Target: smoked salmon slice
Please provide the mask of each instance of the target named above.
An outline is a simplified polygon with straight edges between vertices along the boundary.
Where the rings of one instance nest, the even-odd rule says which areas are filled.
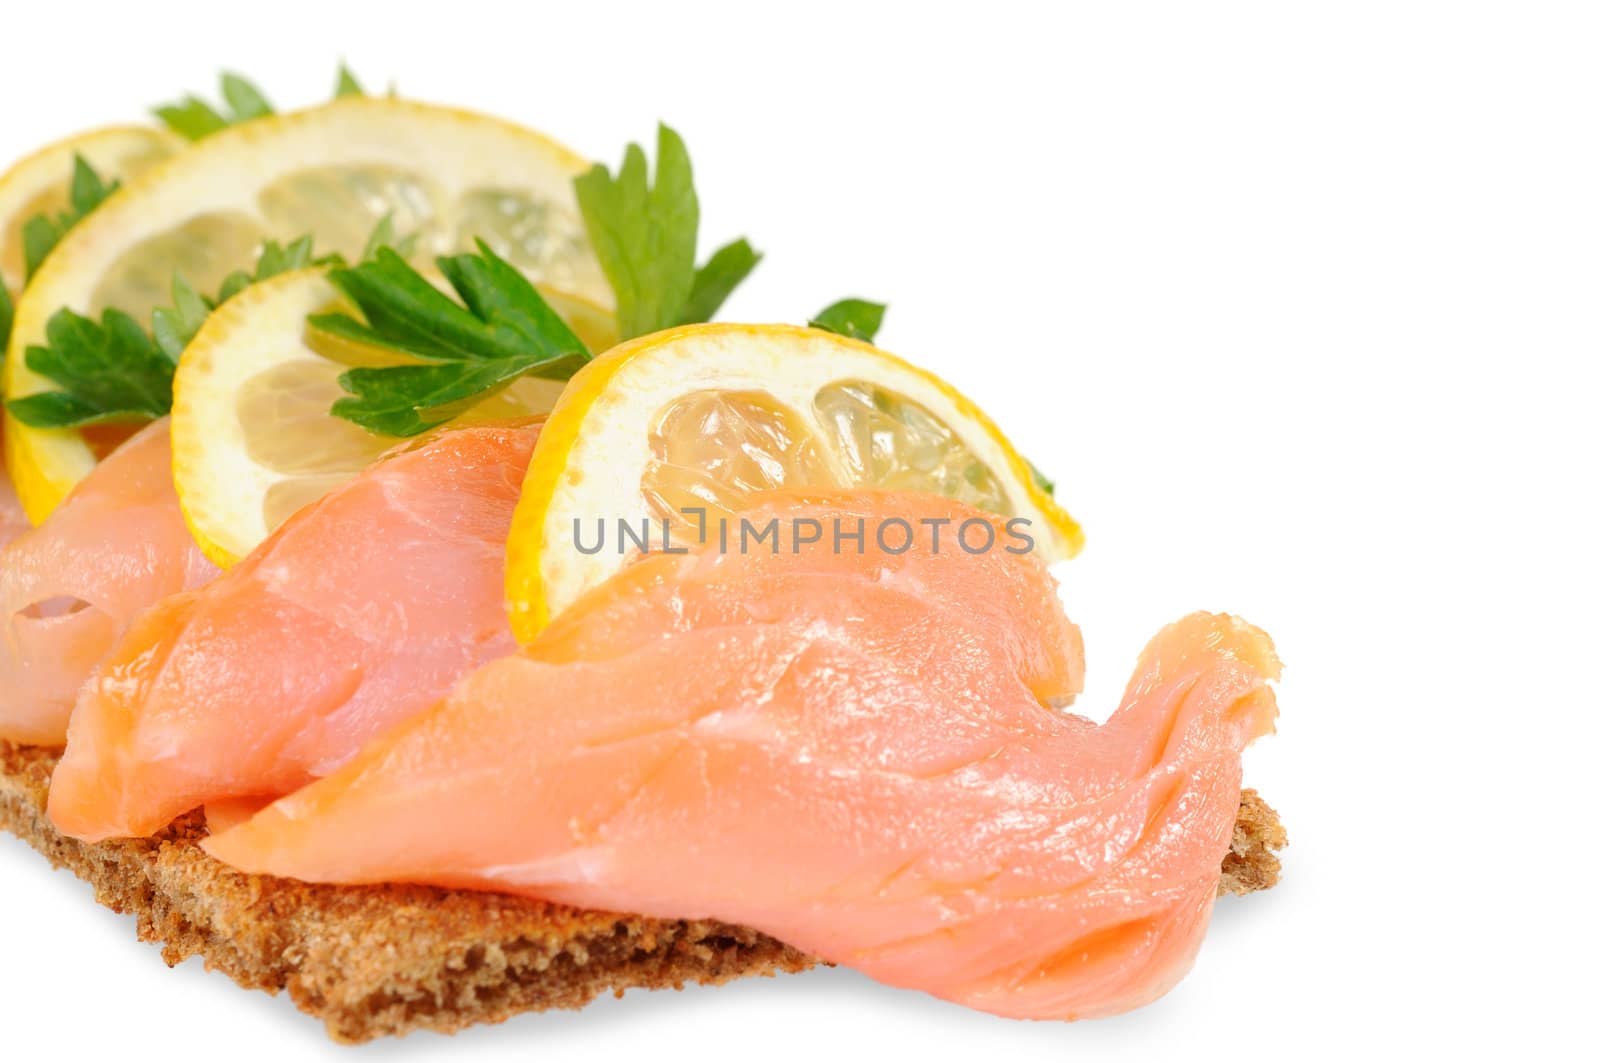
[[[1187,971],[1206,928],[1240,797],[1241,750],[1273,727],[1278,659],[1266,634],[1228,615],[1194,614],[1164,629],[1143,653],[1120,709],[1102,726],[1047,704],[1077,692],[1082,652],[1045,567],[1030,555],[937,553],[923,524],[906,552],[864,551],[739,552],[647,557],[579,601],[527,650],[479,668],[438,705],[372,743],[342,769],[206,841],[210,853],[243,870],[330,883],[416,882],[523,894],[587,908],[739,923],[879,979],[1010,1017],[1073,1019],[1124,1011],[1159,996]],[[771,514],[822,520],[862,515],[984,519],[945,499],[863,493],[773,500]]]
[[[4,464],[4,452],[3,441],[0,441],[0,549],[31,527]]]
[[[605,594],[589,595],[561,613],[527,652],[538,659],[559,662],[616,655],[645,643],[704,627],[811,620],[818,597],[833,597],[828,609],[846,619],[853,644],[868,654],[918,670],[928,682],[939,683],[950,654],[971,658],[997,653],[1013,661],[1019,673],[1033,678],[1035,695],[1060,707],[1082,690],[1084,667],[1081,633],[1062,613],[1053,579],[1040,578],[1038,564],[1020,562],[1001,546],[971,556],[956,544],[955,523],[943,525],[937,515],[949,506],[943,497],[905,492],[848,492],[795,489],[770,494],[765,504],[744,516],[744,526],[754,531],[731,551],[707,550],[692,558],[658,552],[619,572]],[[865,537],[884,527],[891,549],[898,549],[903,535],[922,521],[928,549],[866,552]],[[971,621],[959,629],[924,632],[914,622],[941,625],[943,618],[930,605],[967,611]],[[821,547],[795,548],[801,527],[810,521],[803,535],[822,534]],[[960,683],[990,678],[988,671],[948,673]],[[969,509],[962,518],[994,523],[999,544],[1003,523]],[[772,533],[755,542],[754,532]]]
[[[194,543],[184,523],[172,479],[168,422],[163,418],[144,428],[102,461],[41,526],[21,533],[0,554],[0,738],[22,744],[61,745],[75,698],[88,676],[142,611],[164,597],[208,582],[218,573]]]
[[[168,598],[142,616],[87,685],[72,716],[66,752],[53,777],[48,812],[61,832],[86,840],[147,835],[200,804],[281,795],[334,770],[376,734],[435,703],[472,668],[516,649],[503,606],[504,551],[512,514],[538,432],[537,423],[461,428],[392,452],[355,479],[295,515],[250,557],[204,588]]]

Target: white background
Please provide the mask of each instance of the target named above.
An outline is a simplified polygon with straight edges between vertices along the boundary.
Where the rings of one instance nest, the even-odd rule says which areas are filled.
[[[125,1058],[616,1059],[1021,1059],[1302,1057],[1509,1048],[1594,1059],[1595,867],[1597,360],[1600,330],[1600,29],[1586,6],[1531,3],[927,4],[874,13],[862,5],[484,4],[14,5],[0,21],[0,161],[190,89],[210,91],[222,66],[250,74],[284,107],[323,97],[341,54],[369,84],[515,117],[608,162],[663,117],[683,131],[696,162],[707,246],[745,232],[769,257],[728,308],[727,318],[795,321],[846,293],[890,302],[882,345],[942,373],[977,399],[1060,484],[1060,497],[1086,523],[1090,548],[1060,573],[1091,658],[1087,711],[1108,712],[1145,637],[1195,607],[1236,611],[1274,633],[1287,664],[1279,734],[1249,754],[1246,777],[1280,808],[1294,840],[1279,890],[1222,903],[1194,973],[1163,1001],[1124,1018],[1072,1026],[999,1021],[837,971],[626,999],[442,1037],[337,1050],[285,1000],[243,991],[192,962],[173,972],[79,884],[13,840],[0,838],[0,1008],[9,1057],[108,1052]]]

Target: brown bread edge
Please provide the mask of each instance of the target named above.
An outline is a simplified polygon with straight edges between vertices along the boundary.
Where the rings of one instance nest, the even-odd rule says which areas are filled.
[[[500,1022],[523,1011],[582,1007],[603,993],[723,982],[739,977],[803,971],[819,961],[751,929],[710,921],[672,921],[588,911],[511,896],[416,886],[333,887],[238,873],[208,856],[196,844],[205,832],[198,815],[183,817],[153,838],[86,844],[60,835],[43,812],[56,751],[0,743],[0,826],[93,886],[99,904],[136,917],[139,938],[159,944],[169,966],[196,955],[244,987],[287,992],[300,1009],[323,1020],[331,1038],[355,1043],[423,1028],[450,1033],[474,1024]],[[1243,894],[1273,886],[1281,868],[1275,852],[1288,842],[1277,815],[1253,790],[1245,790],[1230,852],[1224,857],[1219,893]]]

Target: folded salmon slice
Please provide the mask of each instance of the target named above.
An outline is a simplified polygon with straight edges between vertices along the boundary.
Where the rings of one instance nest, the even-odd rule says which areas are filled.
[[[3,440],[0,440],[0,549],[31,528],[5,466]]]
[[[1082,653],[1045,568],[1030,556],[934,554],[926,533],[904,554],[719,555],[646,559],[590,593],[525,652],[481,667],[438,706],[376,741],[338,773],[287,797],[205,843],[213,854],[241,869],[334,883],[405,881],[513,892],[593,908],[738,922],[876,978],[1007,1016],[1070,1019],[1124,1011],[1159,996],[1186,971],[1204,933],[1239,802],[1241,750],[1274,725],[1277,660],[1265,634],[1232,617],[1197,613],[1163,630],[1144,653],[1121,707],[1103,727],[1044,704],[1077,691]],[[826,520],[868,512],[972,520],[976,513],[948,500],[865,495],[776,501],[773,513]]]
[[[949,658],[1001,655],[1035,683],[1036,697],[1063,706],[1082,690],[1084,669],[1081,634],[1060,609],[1056,586],[1033,560],[1023,561],[1000,546],[976,556],[958,547],[954,530],[961,520],[984,520],[996,525],[996,543],[1005,543],[1003,522],[970,509],[946,526],[950,504],[944,497],[906,492],[850,492],[796,489],[772,493],[764,504],[743,517],[750,529],[773,529],[773,535],[743,549],[699,551],[693,555],[653,554],[621,571],[603,592],[587,596],[559,615],[526,653],[546,662],[593,660],[621,654],[648,642],[707,627],[779,622],[809,623],[821,598],[861,651],[911,670],[938,684],[947,674],[961,685],[1007,673],[985,668],[948,671]],[[919,528],[926,541],[896,555],[877,548],[874,534],[881,525],[896,548],[903,531]],[[797,529],[808,520],[823,528],[820,542],[796,547]],[[969,618],[952,628],[939,610],[960,610]],[[874,537],[871,552],[857,546],[856,533]]]
[[[205,588],[166,599],[142,617],[87,686],[73,714],[66,752],[53,777],[48,812],[62,832],[86,840],[149,834],[199,804],[285,793],[336,769],[374,735],[436,702],[472,668],[516,649],[503,608],[504,543],[539,426],[528,424],[462,428],[392,453],[355,479],[293,517],[251,556]]]
[[[25,744],[61,745],[74,702],[85,680],[142,611],[164,597],[208,582],[217,572],[194,543],[184,523],[172,480],[168,422],[162,419],[143,429],[103,460],[40,527],[21,533],[0,554],[0,738]]]

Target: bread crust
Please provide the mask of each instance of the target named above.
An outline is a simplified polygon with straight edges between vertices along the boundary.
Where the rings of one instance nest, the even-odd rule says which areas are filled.
[[[512,896],[407,885],[336,887],[238,873],[205,854],[197,843],[206,833],[198,813],[182,817],[153,838],[86,844],[60,835],[44,814],[49,781],[58,753],[0,742],[0,825],[92,885],[101,905],[136,916],[139,938],[159,944],[169,966],[196,955],[244,987],[287,992],[298,1008],[323,1020],[332,1039],[354,1043],[424,1028],[450,1033],[477,1023],[497,1023],[523,1011],[582,1007],[603,993],[638,988],[656,989],[805,970],[819,961],[754,930],[712,921],[674,921],[588,911]],[[1244,894],[1276,884],[1280,866],[1274,852],[1288,842],[1275,813],[1254,791],[1245,790],[1230,852],[1224,858],[1220,893]]]

